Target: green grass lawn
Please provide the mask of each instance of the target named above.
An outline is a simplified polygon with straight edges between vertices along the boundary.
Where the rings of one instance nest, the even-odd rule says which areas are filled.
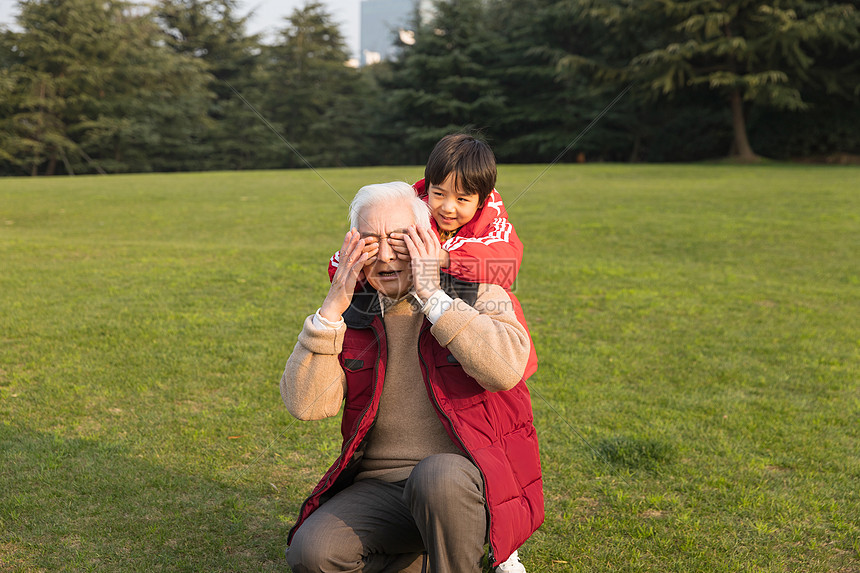
[[[558,166],[532,184],[544,166],[504,166],[498,184],[527,251],[517,286],[538,349],[540,369],[530,382],[545,474],[546,523],[520,551],[529,572],[596,571],[860,571],[860,169],[798,166]],[[18,179],[0,181],[0,571],[285,571],[283,552],[298,506],[339,450],[338,420],[296,422],[281,404],[277,383],[305,316],[317,308],[327,290],[326,262],[346,231],[346,203],[361,184],[421,177],[421,167],[321,170],[328,184],[309,171]]]

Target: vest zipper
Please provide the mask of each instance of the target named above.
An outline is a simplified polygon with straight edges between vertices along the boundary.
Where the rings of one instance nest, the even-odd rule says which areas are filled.
[[[344,455],[358,434],[358,426],[367,413],[372,403],[376,393],[378,382],[379,347],[380,339],[377,330],[371,325],[369,327],[374,334],[377,350],[377,355],[374,361],[373,379],[374,383],[372,389],[370,398],[367,405],[361,413],[357,421],[356,428],[353,433],[345,443],[338,459],[335,464],[327,474],[326,480],[319,492],[308,497],[302,504],[299,511],[299,516],[303,515],[307,503],[314,497],[318,498],[329,488],[331,477],[336,474],[340,474],[341,467],[345,459]],[[300,523],[298,523],[291,528],[290,539]]]
[[[436,397],[435,392],[429,378],[429,368],[420,350],[421,337],[431,328],[432,325],[423,328],[419,334],[419,344],[418,353],[424,372],[425,385],[431,398],[435,408],[438,414],[444,417],[451,432],[457,439],[461,448],[466,454],[468,458],[479,471],[483,482],[485,501],[486,499],[487,485],[485,475],[455,429],[452,420],[444,411],[441,407]],[[488,502],[487,504],[487,537],[490,538],[491,522],[491,514]],[[494,552],[492,541],[490,539],[489,544],[491,560]]]

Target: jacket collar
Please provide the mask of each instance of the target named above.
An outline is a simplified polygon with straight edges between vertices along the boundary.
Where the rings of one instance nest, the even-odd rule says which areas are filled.
[[[465,281],[457,278],[445,272],[440,272],[440,282],[442,289],[452,298],[460,298],[470,306],[474,306],[477,299],[479,283]]]
[[[356,290],[349,307],[343,314],[343,320],[348,328],[368,328],[376,317],[381,315],[381,307],[378,292],[366,282],[362,290]]]

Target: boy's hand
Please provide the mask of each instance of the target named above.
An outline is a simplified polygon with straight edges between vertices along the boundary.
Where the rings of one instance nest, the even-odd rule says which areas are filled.
[[[437,238],[432,230],[418,228],[410,226],[404,240],[409,252],[411,263],[415,293],[422,302],[426,302],[435,292],[441,289],[439,274],[439,252],[441,248]]]
[[[388,243],[389,245],[395,253],[398,259],[405,260],[409,260],[409,251],[404,238],[408,235],[404,233],[395,233],[397,232],[389,234]]]
[[[441,268],[450,268],[450,257],[449,252],[444,249],[440,247],[439,254],[439,260]]]
[[[368,259],[368,253],[364,252],[365,240],[360,238],[360,235],[354,227],[346,234],[343,245],[340,250],[340,263],[332,279],[330,289],[319,311],[322,317],[333,322],[338,322],[351,303],[356,284],[363,273],[363,268]]]

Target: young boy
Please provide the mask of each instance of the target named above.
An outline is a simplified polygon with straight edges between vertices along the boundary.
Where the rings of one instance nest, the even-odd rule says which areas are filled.
[[[431,223],[442,244],[440,266],[451,276],[468,282],[496,284],[510,290],[516,277],[522,258],[523,247],[507,217],[506,210],[499,194],[494,188],[497,175],[495,157],[488,145],[466,134],[453,134],[444,137],[438,142],[431,153],[425,168],[425,178],[412,185],[419,197],[427,202],[431,212]],[[497,573],[526,573],[515,552],[496,568]],[[400,258],[408,259],[408,251],[402,234],[392,233],[387,241]],[[537,357],[532,343],[528,365],[522,379],[526,379],[537,370]],[[519,302],[514,295],[510,294],[518,320],[527,327]],[[339,252],[330,259],[329,274],[331,279],[338,266]],[[364,247],[372,258],[378,252],[379,244],[374,242]]]

